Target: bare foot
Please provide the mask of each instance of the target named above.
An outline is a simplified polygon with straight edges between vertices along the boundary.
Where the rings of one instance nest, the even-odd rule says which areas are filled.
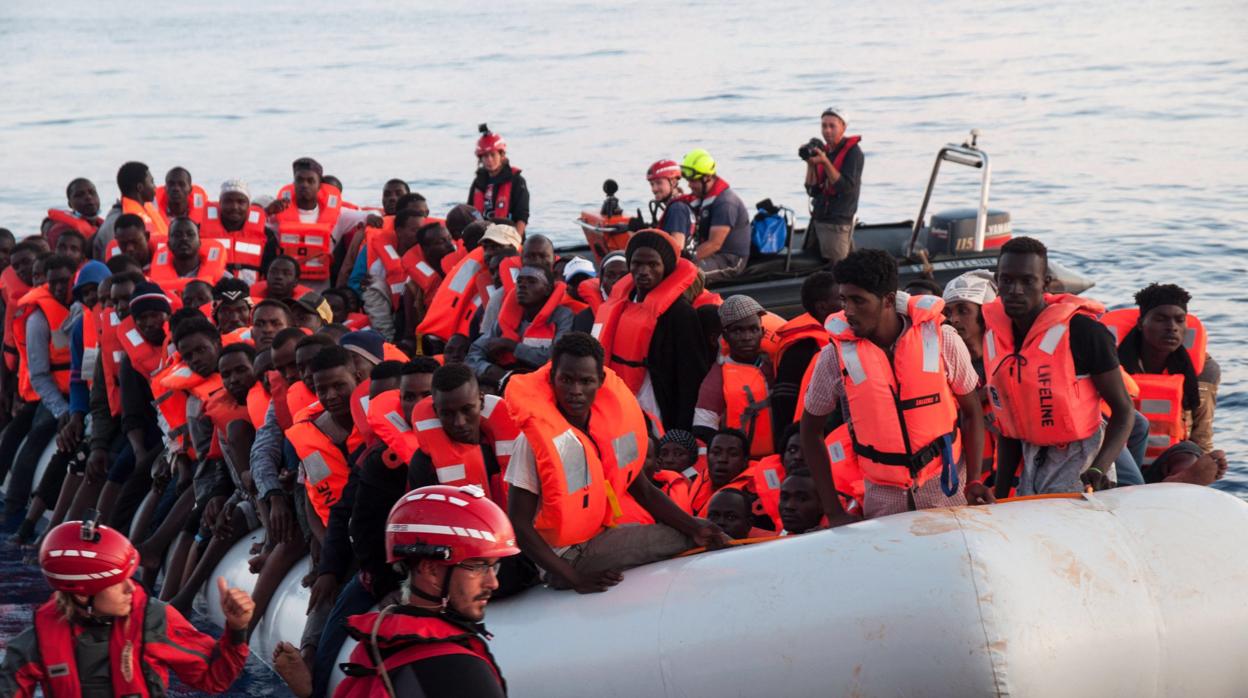
[[[285,682],[293,694],[299,698],[308,698],[312,693],[312,676],[298,649],[288,642],[280,642],[275,648],[273,658],[274,669]]]
[[[250,558],[248,563],[249,569],[252,573],[259,574],[263,567],[269,556],[269,552],[263,552]]]

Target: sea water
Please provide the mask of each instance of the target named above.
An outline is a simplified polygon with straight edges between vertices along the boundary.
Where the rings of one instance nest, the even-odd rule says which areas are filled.
[[[579,239],[576,214],[601,204],[601,180],[616,178],[625,210],[643,207],[649,195],[643,175],[650,162],[706,147],[748,205],[767,197],[807,218],[797,146],[818,134],[818,114],[829,105],[843,110],[866,155],[859,216],[869,224],[914,218],[936,149],[978,127],[993,164],[992,206],[1011,212],[1015,233],[1041,238],[1058,259],[1098,281],[1089,295],[1119,308],[1149,281],[1178,282],[1194,295],[1191,307],[1210,331],[1210,352],[1223,367],[1214,441],[1231,457],[1231,471],[1218,488],[1248,494],[1248,377],[1245,273],[1248,263],[1248,16],[1241,1],[1073,2],[758,2],[325,3],[297,2],[128,3],[4,1],[0,8],[0,223],[20,236],[35,233],[46,208],[64,205],[63,188],[76,175],[94,179],[106,209],[116,197],[115,171],[126,159],[147,162],[160,182],[166,169],[183,164],[214,198],[222,179],[242,177],[255,195],[276,193],[296,156],[311,155],[344,182],[347,200],[377,206],[384,181],[403,177],[441,213],[467,197],[479,122],[503,134],[532,191],[531,229],[567,243]],[[10,603],[5,637],[25,623],[25,606],[45,594],[6,553],[3,601]],[[931,210],[973,205],[977,200],[978,172],[947,166]],[[269,690],[268,681],[252,680],[244,690],[253,696]]]

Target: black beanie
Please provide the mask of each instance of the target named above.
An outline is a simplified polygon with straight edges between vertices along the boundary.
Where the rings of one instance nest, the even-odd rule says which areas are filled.
[[[663,278],[669,276],[675,269],[677,262],[676,254],[669,239],[660,233],[649,231],[641,231],[634,234],[629,241],[626,250],[626,257],[630,264],[633,254],[638,248],[647,247],[656,250],[660,256],[664,267]]]

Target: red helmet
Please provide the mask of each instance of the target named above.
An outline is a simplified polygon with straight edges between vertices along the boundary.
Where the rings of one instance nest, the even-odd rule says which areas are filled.
[[[647,180],[652,181],[659,179],[679,179],[681,175],[680,165],[672,160],[664,159],[653,163],[649,168],[647,172]]]
[[[484,491],[476,485],[460,486],[433,485],[416,489],[403,496],[392,508],[387,519],[385,545],[389,564],[411,558],[426,558],[452,565],[469,559],[504,557],[519,554],[514,531],[509,519],[499,506],[485,496]]]
[[[45,577],[52,588],[59,591],[90,596],[130,578],[140,562],[138,552],[127,538],[112,528],[95,524],[93,520],[64,522],[53,529],[45,536],[39,552],[39,563]]]
[[[478,158],[490,152],[499,151],[506,151],[507,145],[505,139],[499,134],[487,131],[485,131],[481,137],[477,141],[475,153]]]

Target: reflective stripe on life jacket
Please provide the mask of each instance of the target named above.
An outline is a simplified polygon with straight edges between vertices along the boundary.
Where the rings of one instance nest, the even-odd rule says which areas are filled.
[[[99,326],[101,354],[100,359],[103,365],[103,373],[110,412],[114,416],[120,415],[121,409],[119,379],[119,366],[121,359],[125,355],[118,332],[121,321],[114,310],[108,309],[104,317],[105,321]]]
[[[100,330],[104,308],[98,302],[96,308],[84,308],[82,318],[82,359],[79,375],[89,388],[93,385],[95,369],[99,362],[100,356]]]
[[[321,184],[318,194],[318,220],[314,223],[301,223],[298,205],[294,201],[293,185],[287,185],[279,191],[278,198],[283,198],[291,203],[274,217],[277,224],[280,253],[294,258],[299,263],[302,280],[322,281],[329,278],[333,244],[332,235],[341,213],[341,195],[338,189],[328,184]]]
[[[484,189],[477,188],[475,179],[472,194],[472,206],[487,220],[491,218],[510,218],[510,207],[512,202],[511,193],[514,181],[513,177],[522,171],[518,168],[510,167],[512,176],[498,183],[487,183]]]
[[[481,635],[469,626],[455,624],[432,612],[409,606],[393,605],[382,611],[347,617],[347,633],[359,641],[344,666],[347,674],[334,692],[334,698],[373,698],[386,695],[388,690],[375,666],[373,645],[374,640],[387,672],[392,675],[405,665],[435,657],[458,654],[478,657],[489,666],[501,689],[500,693],[505,693],[505,685],[500,672]]]
[[[750,443],[750,457],[757,458],[772,454],[774,449],[770,403],[770,392],[765,375],[761,368],[764,357],[759,357],[755,364],[749,365],[728,361],[722,363],[722,391],[725,403],[724,427],[743,431]]]
[[[439,484],[455,486],[473,484],[482,487],[499,506],[506,509],[506,490],[502,478],[508,464],[512,445],[519,432],[502,398],[484,394],[481,414],[479,443],[471,444],[454,441],[447,435],[434,411],[432,396],[421,400],[413,410],[412,423],[418,434],[419,449],[431,459]],[[492,448],[499,466],[499,472],[489,474],[481,448]]]
[[[116,332],[119,345],[130,360],[132,367],[142,375],[148,377],[154,376],[160,368],[165,355],[165,350],[168,340],[168,325],[165,326],[166,345],[157,345],[149,344],[138,331],[133,316],[129,315],[117,325]]]
[[[333,441],[316,425],[320,419],[332,419],[320,406],[309,411],[303,420],[295,423],[286,433],[299,458],[309,502],[323,524],[328,525],[330,507],[338,501],[349,476],[350,466],[347,453],[363,444],[358,431],[353,430],[343,447]]]
[[[200,230],[201,241],[209,239],[220,241],[227,251],[227,270],[253,287],[259,281],[264,250],[268,240],[265,228],[267,218],[263,209],[255,205],[250,207],[245,223],[241,229],[234,231],[227,231],[220,220],[219,203],[211,202],[205,212],[205,218]]]
[[[940,346],[943,300],[934,296],[910,296],[907,306],[896,309],[907,314],[911,323],[898,338],[891,357],[872,341],[857,338],[842,312],[829,317],[825,323],[837,352],[843,372],[853,446],[865,477],[875,484],[903,488],[921,485],[941,474],[943,466],[955,467],[960,454],[957,402],[950,388]],[[946,461],[947,449],[952,456]]]
[[[405,279],[410,278],[422,292],[422,299],[423,307],[429,308],[444,277],[442,272],[424,260],[422,248],[418,245],[414,245],[404,253],[401,261]]]
[[[549,348],[554,341],[556,326],[550,319],[555,309],[562,305],[566,288],[564,282],[556,282],[547,300],[523,331],[519,332],[519,326],[523,321],[524,309],[517,300],[517,294],[515,290],[508,293],[504,298],[499,312],[498,323],[502,337],[536,348]]]
[[[202,226],[206,218],[206,210],[209,204],[208,197],[203,188],[198,185],[192,184],[191,190],[187,196],[188,211],[184,216],[195,222],[197,226]],[[162,214],[166,214],[166,219],[171,220],[168,211],[168,204],[166,187],[162,185],[157,187],[156,191],[155,204],[157,208]]]
[[[427,312],[417,328],[418,335],[429,335],[445,341],[455,334],[466,334],[473,315],[481,305],[491,281],[489,271],[484,259],[484,249],[478,246],[461,259],[452,267],[434,293]]]
[[[607,366],[617,373],[634,393],[641,389],[647,372],[646,360],[657,321],[697,278],[698,267],[684,258],[677,261],[676,269],[653,289],[640,301],[633,301],[633,278],[628,274],[617,281],[608,300],[602,305],[596,315],[593,333],[604,348]]]
[[[1076,375],[1070,345],[1069,321],[1076,313],[1097,315],[1104,309],[1099,303],[1071,295],[1054,296],[1045,294],[1046,305],[1028,331],[1021,348],[1015,348],[1014,327],[999,299],[983,305],[986,332],[984,338],[984,361],[988,392],[996,424],[1003,435],[1038,446],[1066,444],[1088,438],[1101,426],[1100,397],[1090,377]]]
[[[79,698],[81,694],[81,681],[76,653],[77,639],[82,630],[65,619],[53,598],[41,605],[34,613],[33,624],[41,663],[43,667],[41,685],[47,698]],[[109,630],[108,645],[108,674],[114,696],[136,696],[145,697],[151,695],[144,672],[146,641],[144,634],[146,613],[150,610],[147,594],[135,583],[131,601],[131,613],[124,619],[116,619]]]
[[[383,458],[383,463],[392,468],[408,465],[419,446],[419,437],[406,416],[402,414],[400,392],[398,389],[382,392],[370,400],[366,408],[366,420],[373,435],[393,454],[393,458]]]
[[[648,439],[643,413],[631,391],[610,369],[605,370],[605,378],[595,397],[588,423],[588,434],[572,426],[559,411],[551,383],[551,367],[549,363],[533,373],[514,375],[507,384],[505,398],[519,429],[524,433],[535,457],[541,488],[541,503],[533,525],[550,546],[555,547],[585,542],[609,526],[614,526],[623,513],[619,501],[630,496],[627,489],[640,472],[644,463]]]
[[[197,280],[213,285],[222,279],[227,270],[228,253],[222,241],[212,239],[201,239],[199,254],[199,265],[193,277],[181,277],[175,267],[172,253],[165,244],[158,246],[153,257],[148,277],[152,282],[157,284],[169,295],[180,295],[189,283]]]
[[[27,320],[36,308],[42,311],[48,324],[49,332],[49,343],[46,348],[37,348],[36,351],[46,351],[51,376],[60,392],[67,396],[69,392],[70,358],[69,331],[63,327],[69,315],[69,309],[52,296],[46,284],[35,288],[18,300],[18,309],[15,315],[13,329],[15,342],[19,357],[17,381],[18,394],[27,402],[39,402],[41,398],[31,382],[28,359],[30,350],[27,343]]]

